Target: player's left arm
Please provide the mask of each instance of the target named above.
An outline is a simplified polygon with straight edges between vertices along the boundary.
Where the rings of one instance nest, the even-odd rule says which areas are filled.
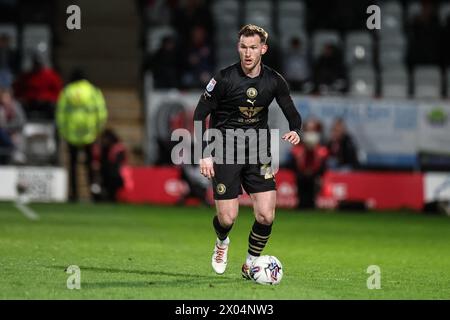
[[[298,144],[301,140],[302,132],[302,119],[300,114],[297,110],[295,106],[291,97],[288,85],[284,78],[280,75],[278,75],[277,80],[277,85],[275,98],[283,113],[288,121],[290,131],[282,136],[282,139],[288,141],[294,145]]]

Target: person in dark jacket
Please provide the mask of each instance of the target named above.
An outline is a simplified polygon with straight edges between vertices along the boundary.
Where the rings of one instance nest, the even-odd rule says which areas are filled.
[[[146,69],[150,69],[153,71],[154,83],[155,88],[172,88],[177,87],[179,83],[178,78],[179,78],[178,67],[179,64],[177,60],[177,47],[175,39],[171,36],[167,36],[162,39],[161,47],[152,55],[148,58],[145,67]]]
[[[327,145],[329,156],[327,165],[329,169],[354,169],[358,167],[359,163],[357,155],[357,149],[355,144],[352,138],[347,131],[345,123],[342,118],[337,118],[334,122],[331,128],[330,140]]]
[[[320,55],[317,59],[314,64],[313,72],[315,91],[318,94],[341,93],[346,91],[348,84],[346,67],[344,63],[343,56],[340,49],[334,44],[330,43],[326,43],[324,46]]]
[[[11,45],[11,39],[9,35],[5,34],[0,34],[0,86],[7,87],[11,86],[14,78],[17,74],[19,70],[19,62],[17,50],[13,49]]]
[[[115,202],[117,199],[117,191],[124,186],[124,181],[121,172],[121,168],[126,164],[127,158],[127,154],[126,149],[115,132],[111,129],[107,129],[101,134],[99,143],[93,145],[93,167],[96,174],[97,183],[95,183],[91,186],[92,192],[98,194],[96,198],[98,200],[103,200]]]

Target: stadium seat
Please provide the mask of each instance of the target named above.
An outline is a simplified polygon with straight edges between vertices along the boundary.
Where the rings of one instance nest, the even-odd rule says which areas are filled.
[[[268,0],[264,0],[258,1],[254,0],[246,1],[245,10],[245,23],[250,23],[258,25],[262,27],[271,34],[272,31],[272,2]]]
[[[214,39],[215,43],[217,64],[216,65],[216,69],[220,69],[229,65],[236,61],[236,48],[237,36],[239,29],[239,10],[240,10],[238,1],[234,0],[215,0],[212,5],[212,12],[214,16],[216,26],[215,31],[215,37]]]
[[[235,29],[239,27],[238,23],[239,15],[239,9],[238,2],[234,0],[222,0],[218,1],[215,1],[212,6],[212,12],[218,29],[227,30],[230,28]]]
[[[405,38],[401,35],[397,34],[393,34],[389,36],[386,33],[385,37],[380,39],[379,48],[379,59],[381,66],[385,69],[394,66],[403,65],[405,61],[406,46],[406,42]]]
[[[421,13],[422,7],[419,1],[414,1],[407,4],[407,12],[406,14],[408,23],[409,22],[411,22],[413,18],[419,14]]]
[[[318,30],[320,31],[316,31],[313,35],[313,57],[315,58],[319,56],[321,52],[324,45],[328,43],[330,43],[334,44],[338,46],[341,46],[341,40],[339,35],[336,31]]]
[[[246,14],[262,14],[267,15],[271,14],[273,8],[272,7],[272,2],[269,0],[248,0],[246,3]]]
[[[414,96],[417,98],[433,98],[437,99],[441,97],[441,76],[439,68],[434,66],[419,66],[414,69]]]
[[[160,47],[162,39],[167,36],[175,36],[176,34],[173,28],[172,28],[168,26],[160,26],[158,27],[153,27],[147,30],[147,51],[148,53],[152,53],[156,51]]]
[[[57,152],[55,132],[55,125],[52,123],[38,123],[30,122],[25,124],[23,131],[26,145],[26,156],[28,164],[38,165],[45,164],[54,163],[57,156]]]
[[[239,5],[238,1],[234,0],[218,0],[214,1],[211,8],[212,10],[213,15],[217,18],[221,16],[222,15],[233,15],[237,16],[239,12]]]
[[[308,40],[306,28],[306,7],[303,1],[287,0],[280,0],[278,3],[278,28],[281,48],[284,50],[288,49],[290,45],[290,41],[293,37],[297,37],[302,40],[303,48],[307,50],[308,44]]]
[[[216,19],[215,38],[215,43],[217,51],[225,50],[226,51],[230,49],[231,46],[234,50],[235,48],[237,40],[237,35],[239,31],[240,26],[238,23],[238,13],[232,14],[231,15],[228,11],[227,15],[222,15],[220,18]]]
[[[215,17],[215,20],[218,28],[226,29],[228,26],[237,27],[238,27],[238,18],[236,15],[230,14],[224,14],[217,17]]]
[[[281,18],[281,16],[278,20],[278,29],[280,34],[284,34],[285,32],[293,34],[294,33],[305,30],[304,21],[304,20],[297,17],[287,17]]]
[[[17,33],[17,29],[15,25],[11,24],[0,24],[0,35],[3,34],[5,34],[9,36],[10,38],[10,43],[12,48],[15,49],[17,48],[17,42],[18,38]]]
[[[281,0],[278,5],[278,29],[280,34],[287,32],[294,33],[301,30],[303,31],[305,28],[305,6],[303,2],[288,0]]]
[[[447,19],[450,15],[450,3],[442,3],[439,8],[438,12],[440,20],[442,26],[446,25],[446,21]]]
[[[279,17],[292,16],[298,16],[302,18],[304,17],[306,8],[305,9],[305,5],[303,1],[291,0],[280,0],[278,4],[278,7]]]
[[[398,1],[388,1],[383,3],[382,3],[380,7],[381,11],[381,26],[380,33],[385,33],[398,32],[402,30],[403,22],[403,9],[401,5]]]
[[[36,52],[40,54],[44,61],[47,65],[51,65],[51,49],[52,45],[51,40],[51,30],[47,25],[39,24],[29,25],[24,26],[23,33],[23,37],[22,41],[24,54],[22,62],[22,68],[26,70],[31,67],[32,55]]]
[[[384,98],[408,98],[408,74],[405,68],[401,67],[395,67],[393,68],[389,68],[381,73],[381,93]]]
[[[371,35],[367,32],[358,32],[356,31],[348,33],[346,39],[345,52],[346,62],[348,65],[359,64],[371,64],[373,59],[373,51],[372,40]]]
[[[353,68],[350,72],[350,95],[358,97],[372,97],[375,95],[376,89],[375,72],[371,66],[358,66]]]

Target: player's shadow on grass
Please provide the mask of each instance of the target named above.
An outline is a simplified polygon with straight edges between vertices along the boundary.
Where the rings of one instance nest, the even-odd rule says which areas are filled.
[[[239,282],[244,280],[230,276],[205,275],[185,273],[181,273],[155,270],[137,270],[129,269],[107,268],[87,266],[80,266],[81,272],[86,271],[91,271],[105,273],[132,274],[147,276],[168,277],[173,277],[178,279],[169,280],[151,279],[151,278],[141,281],[120,281],[98,282],[84,282],[83,286],[86,288],[96,288],[119,287],[139,287],[172,286],[176,285],[177,286],[185,284],[188,285],[194,285],[209,284],[211,286],[222,283],[230,284],[230,281],[234,281]],[[65,266],[50,266],[50,268],[67,271]]]
[[[228,286],[230,283],[230,279],[215,280],[213,281],[209,279],[178,279],[174,280],[158,280],[150,281],[146,280],[142,281],[116,281],[94,282],[83,282],[82,286],[85,289],[121,288],[161,288],[174,287],[181,288],[184,286],[188,287],[205,285],[204,286],[214,287],[223,284]],[[239,278],[239,282],[244,280],[240,279]]]

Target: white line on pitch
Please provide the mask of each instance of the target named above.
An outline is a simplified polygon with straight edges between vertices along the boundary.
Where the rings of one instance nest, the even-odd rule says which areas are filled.
[[[39,215],[25,204],[18,202],[16,202],[15,205],[16,208],[27,218],[31,220],[36,221],[40,219]]]

